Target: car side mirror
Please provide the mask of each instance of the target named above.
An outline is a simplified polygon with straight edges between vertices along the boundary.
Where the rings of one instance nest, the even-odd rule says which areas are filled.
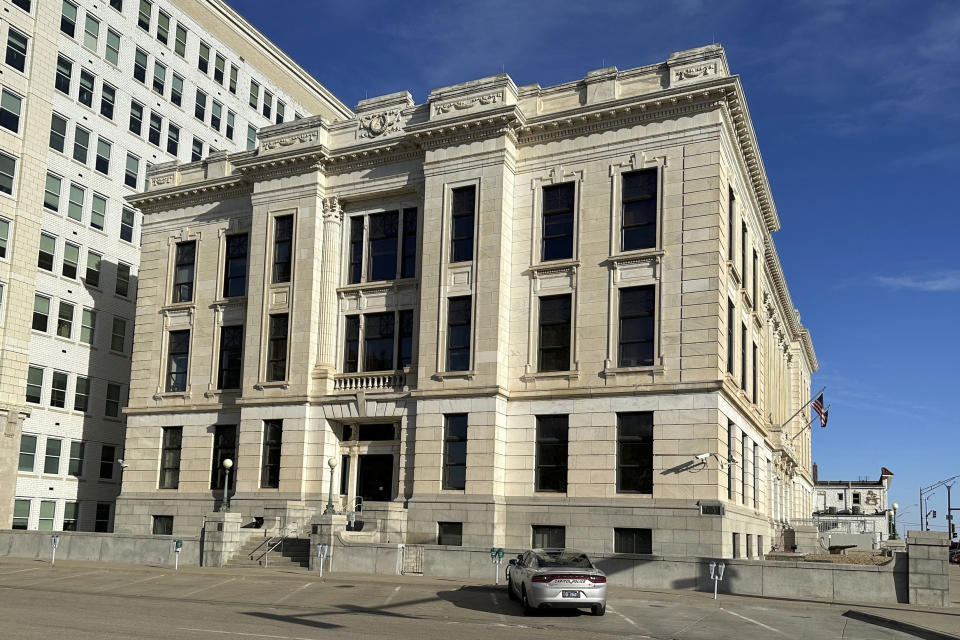
[[[518,564],[518,560],[516,559],[510,559],[508,563],[509,565],[514,566]]]

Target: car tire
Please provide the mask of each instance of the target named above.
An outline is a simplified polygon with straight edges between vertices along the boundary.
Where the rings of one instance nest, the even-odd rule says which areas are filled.
[[[515,601],[518,599],[513,587],[512,578],[508,577],[507,582],[508,599]]]
[[[601,604],[596,604],[591,606],[591,611],[592,615],[597,616],[604,616],[606,608],[605,603]]]
[[[520,600],[524,615],[532,615],[533,610],[530,605],[525,587],[522,587],[521,593]]]

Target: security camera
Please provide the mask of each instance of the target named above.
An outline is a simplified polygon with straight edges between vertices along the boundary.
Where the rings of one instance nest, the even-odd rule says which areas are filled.
[[[703,453],[695,456],[697,460],[704,461],[710,458],[712,454],[708,453]]]

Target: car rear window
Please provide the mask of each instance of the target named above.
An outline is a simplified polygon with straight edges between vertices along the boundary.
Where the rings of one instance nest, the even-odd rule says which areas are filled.
[[[586,555],[582,553],[573,553],[562,551],[564,552],[542,552],[537,554],[538,565],[543,568],[554,567],[571,567],[587,569],[592,568],[592,564]]]

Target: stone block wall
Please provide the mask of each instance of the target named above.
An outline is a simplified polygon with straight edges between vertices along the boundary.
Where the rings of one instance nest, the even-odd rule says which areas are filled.
[[[946,607],[950,606],[949,557],[949,539],[946,532],[928,531],[907,531],[907,549],[909,561],[909,602],[916,605]]]

